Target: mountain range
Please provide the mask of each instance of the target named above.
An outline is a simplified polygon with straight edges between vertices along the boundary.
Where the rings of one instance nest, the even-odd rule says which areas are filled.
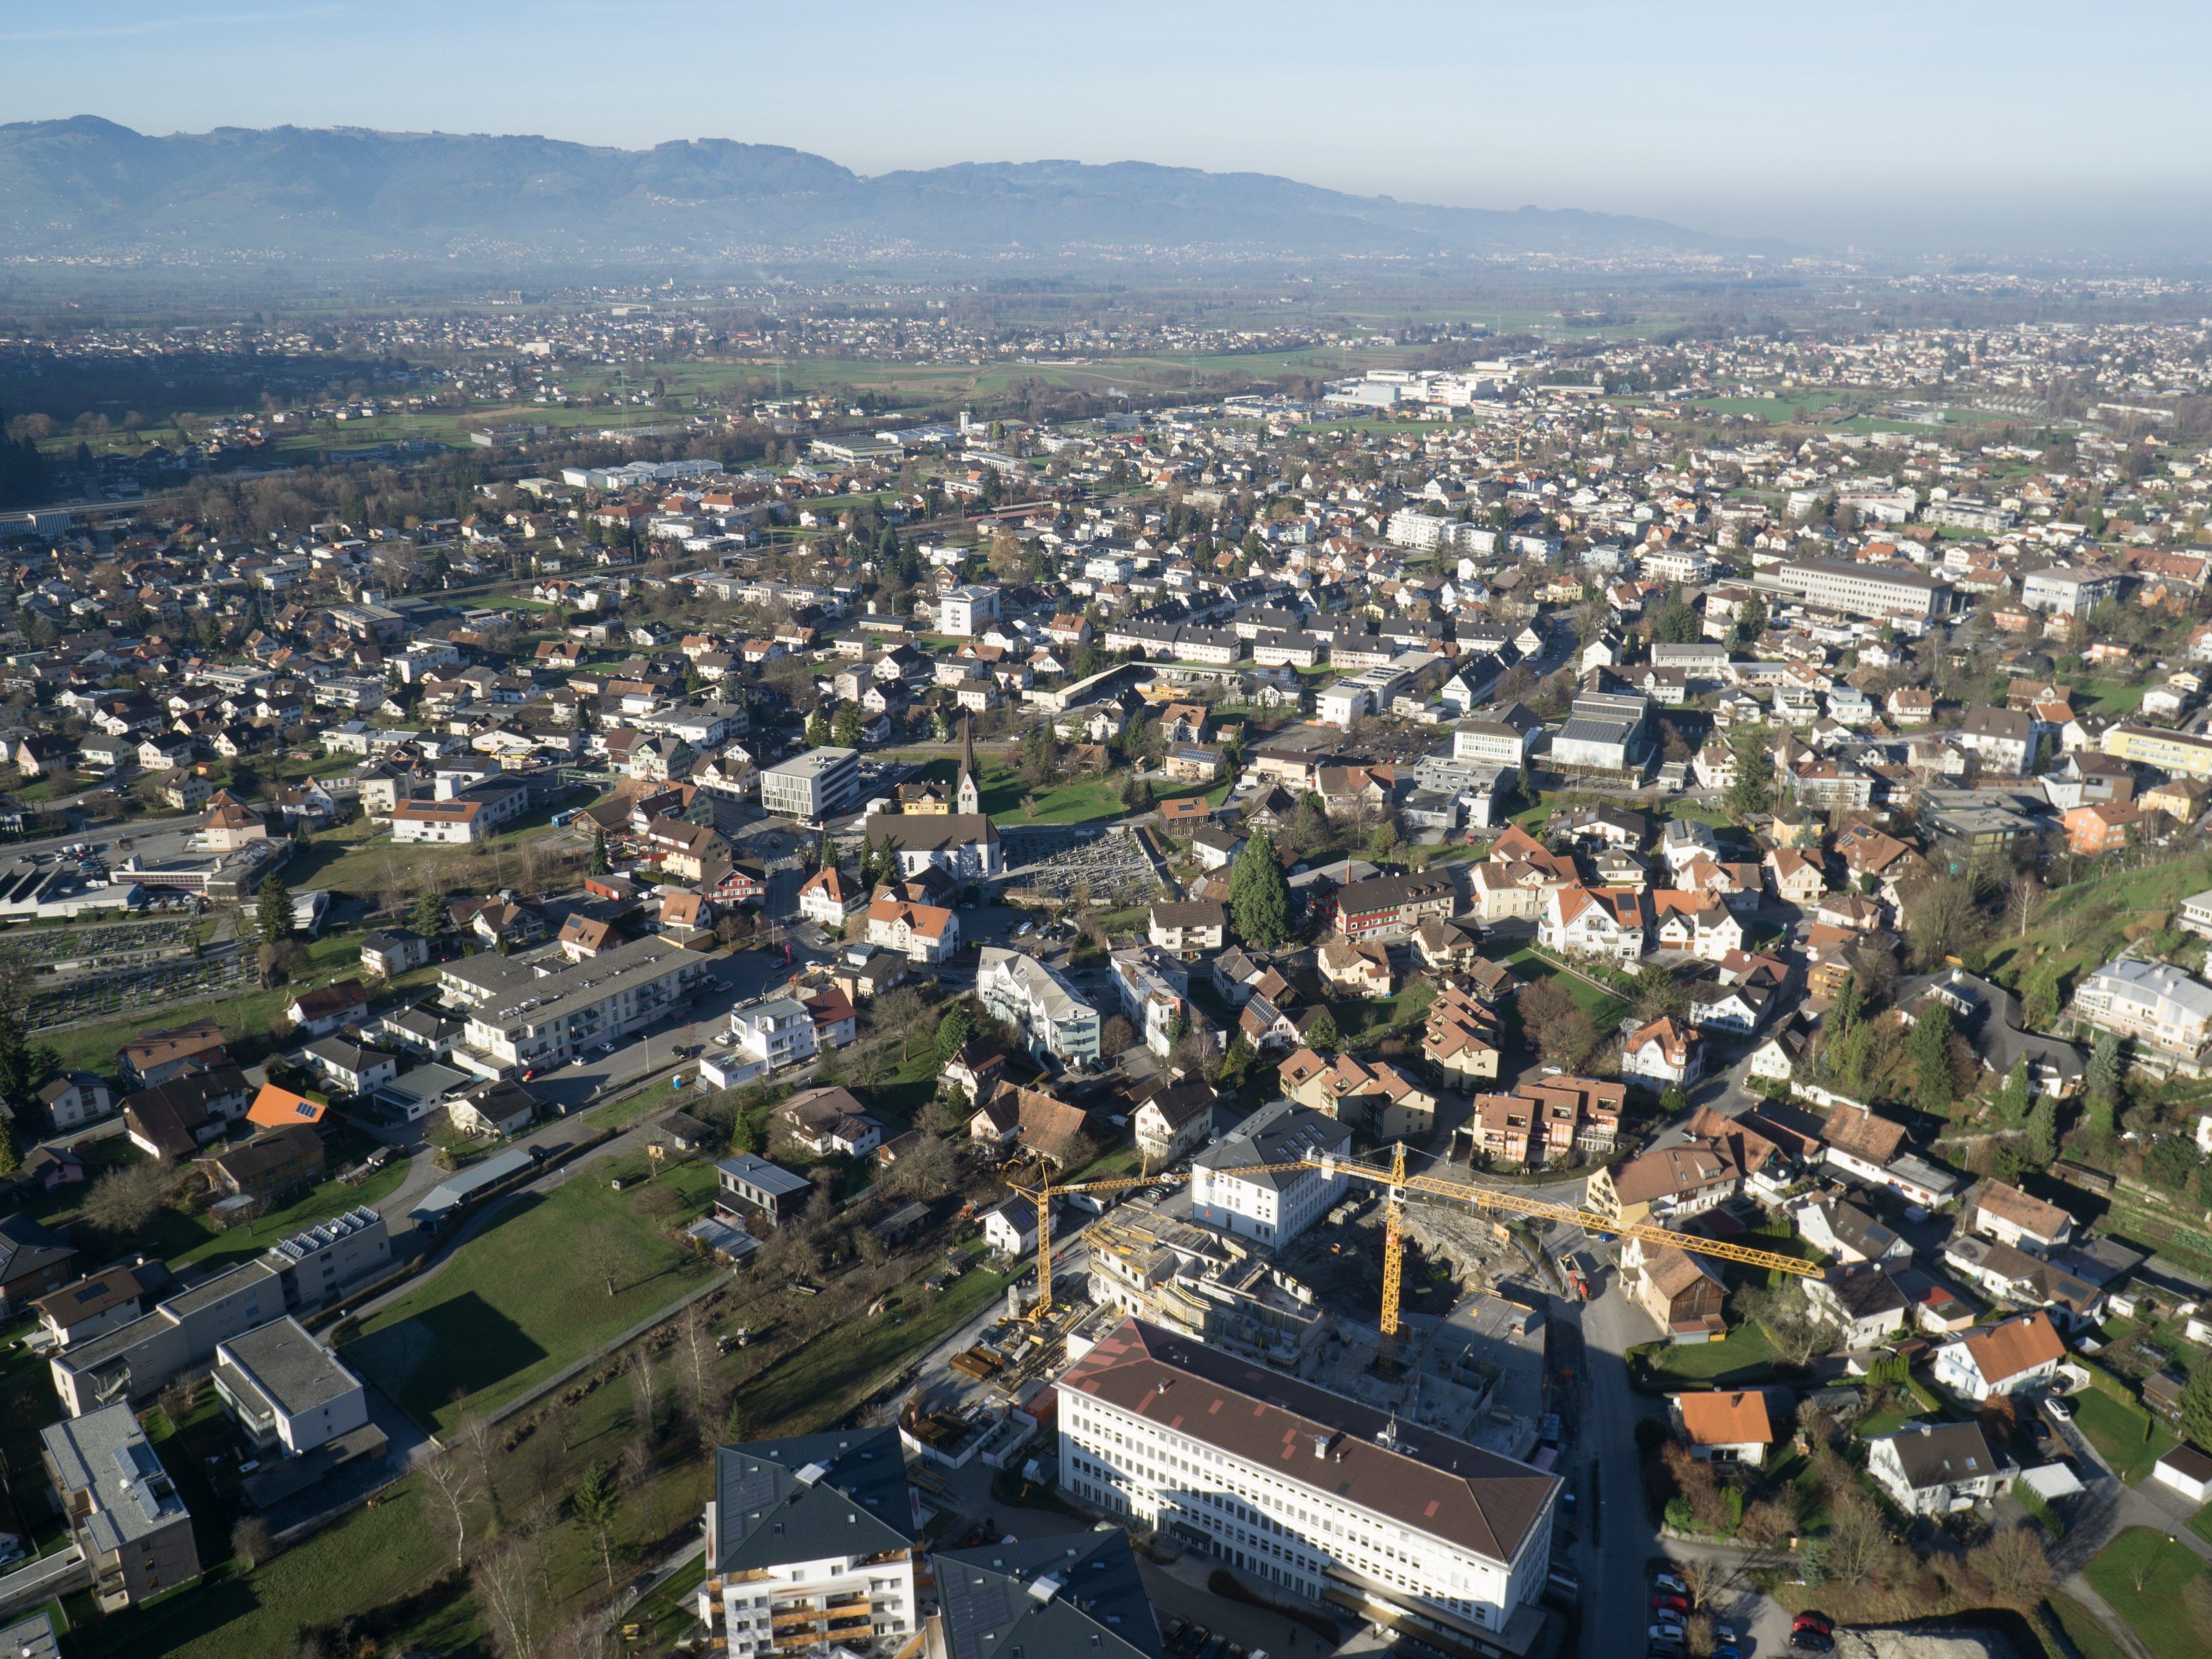
[[[855,263],[1068,258],[1567,257],[1620,259],[1774,252],[1779,245],[1708,235],[1654,220],[1530,207],[1510,211],[1428,206],[1346,194],[1257,173],[1220,173],[1143,163],[974,163],[867,176],[798,149],[712,139],[672,142],[637,152],[539,137],[283,127],[151,137],[94,116],[0,125],[0,251],[19,257],[251,256],[301,260],[412,258],[489,264],[578,259],[620,264],[676,257]]]

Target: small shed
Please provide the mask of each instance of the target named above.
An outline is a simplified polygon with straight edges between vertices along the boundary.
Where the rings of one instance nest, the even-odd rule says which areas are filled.
[[[2197,1504],[2212,1498],[2212,1457],[2190,1445],[2181,1444],[2160,1457],[2153,1470],[2154,1479]]]

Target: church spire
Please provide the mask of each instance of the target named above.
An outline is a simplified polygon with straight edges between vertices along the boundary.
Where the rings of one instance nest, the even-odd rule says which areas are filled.
[[[966,816],[981,812],[980,791],[976,779],[972,734],[972,715],[963,715],[960,765],[956,788],[955,811]]]

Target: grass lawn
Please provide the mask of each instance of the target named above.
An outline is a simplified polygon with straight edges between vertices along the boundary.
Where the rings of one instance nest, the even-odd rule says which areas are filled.
[[[902,1362],[927,1351],[1001,1296],[1009,1277],[979,1266],[972,1267],[943,1291],[933,1292],[917,1280],[896,1291],[884,1316],[834,1328],[812,1339],[745,1386],[742,1396],[757,1436],[810,1432],[830,1425],[850,1411]]]
[[[2147,1413],[2093,1388],[2073,1396],[2069,1401],[2076,1425],[2122,1479],[2131,1483],[2144,1478],[2158,1458],[2176,1443],[2174,1435]]]
[[[2095,1617],[2079,1603],[2055,1591],[2047,1598],[2049,1606],[2067,1638],[2083,1659],[2129,1659],[2129,1656],[2112,1638]]]
[[[443,1432],[468,1408],[489,1409],[505,1403],[679,1297],[714,1271],[674,1243],[665,1230],[703,1209],[714,1180],[710,1165],[681,1164],[647,1183],[616,1194],[609,1183],[616,1168],[602,1161],[585,1168],[550,1193],[523,1195],[419,1288],[369,1317],[343,1350],[345,1360],[374,1381],[420,1424]],[[614,1264],[615,1294],[610,1296],[592,1256],[603,1247]]]
[[[2212,1639],[2185,1603],[2184,1591],[2207,1570],[2199,1556],[2187,1547],[2168,1542],[2159,1532],[2145,1528],[2130,1528],[2119,1534],[2094,1558],[2083,1571],[2093,1587],[2160,1659],[2212,1659]]]
[[[1747,1382],[1763,1378],[1775,1364],[1775,1352],[1763,1330],[1754,1322],[1746,1321],[1735,1327],[1722,1341],[1680,1346],[1663,1342],[1644,1346],[1635,1352],[1643,1356],[1644,1374],[1651,1387],[1666,1390],[1694,1384]]]
[[[205,1228],[198,1218],[185,1218],[186,1224],[205,1235],[199,1241],[170,1259],[173,1268],[198,1263],[219,1265],[250,1258],[281,1239],[313,1224],[362,1206],[373,1206],[398,1188],[406,1177],[410,1163],[403,1157],[397,1157],[356,1184],[349,1185],[334,1179],[321,1183],[283,1209],[273,1211],[254,1222],[219,1232]]]
[[[2084,974],[2115,955],[2123,943],[2124,930],[2151,912],[2173,912],[2185,897],[2212,884],[2212,854],[2195,853],[2161,865],[2082,879],[2055,890],[2043,919],[2023,937],[2005,939],[1990,948],[1987,972],[2004,975],[2008,984],[2016,972],[2021,983],[2034,967],[2055,962],[2069,994]],[[2094,911],[2089,925],[2081,926],[2076,912]],[[2064,942],[2069,927],[2080,927],[2070,945]]]
[[[1525,945],[1499,953],[1486,948],[1481,953],[1486,956],[1497,955],[1526,986],[1555,976],[1591,1021],[1593,1026],[1601,1036],[1613,1031],[1621,1018],[1631,1012],[1630,1003],[1575,975],[1563,972],[1557,964]],[[1509,940],[1498,942],[1507,945],[1513,942]]]
[[[1328,1007],[1346,1048],[1361,1052],[1372,1048],[1390,1029],[1419,1022],[1436,994],[1434,988],[1424,980],[1414,980],[1388,999],[1358,999],[1330,1002]]]

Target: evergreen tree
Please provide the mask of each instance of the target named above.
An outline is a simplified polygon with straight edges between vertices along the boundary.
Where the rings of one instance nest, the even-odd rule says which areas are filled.
[[[2023,1121],[2030,1108],[2030,1085],[2027,1066],[2025,1059],[2016,1062],[2007,1077],[1997,1103],[1999,1119],[2008,1125],[2017,1126]]]
[[[1738,612],[1735,626],[1737,642],[1747,644],[1757,639],[1765,630],[1768,619],[1767,608],[1762,597],[1755,595]]]
[[[1723,808],[1740,819],[1769,811],[1773,803],[1773,758],[1765,744],[1763,732],[1754,728],[1741,734],[1730,744],[1735,761],[1735,775],[1723,798]]]
[[[831,723],[830,741],[838,747],[858,747],[865,721],[864,712],[857,703],[841,702]]]
[[[2203,1363],[2194,1368],[2179,1399],[2179,1425],[2185,1439],[2199,1449],[2212,1448],[2212,1363]]]
[[[2117,1101],[2119,1092],[2122,1065],[2118,1037],[2112,1031],[2100,1031],[2094,1042],[2086,1079],[2087,1091],[2093,1099],[2109,1103]]]
[[[610,872],[611,868],[605,834],[603,827],[594,823],[588,872],[592,876],[602,876]]]
[[[819,748],[830,744],[831,736],[830,723],[817,708],[807,719],[805,730],[805,739],[810,748]]]
[[[1268,833],[1264,829],[1255,830],[1232,866],[1229,892],[1231,915],[1239,934],[1247,942],[1265,949],[1281,944],[1290,937],[1290,897],[1285,879]]]
[[[2023,1015],[2030,1029],[2043,1029],[2057,1019],[2061,1002],[2058,973],[2055,963],[2045,963],[2029,975],[2022,988]]]
[[[0,1177],[13,1176],[19,1168],[20,1159],[15,1143],[13,1125],[5,1120],[0,1120]]]
[[[1341,1035],[1329,1011],[1324,1007],[1304,1036],[1308,1046],[1317,1051],[1333,1051],[1341,1044]]]
[[[938,1026],[934,1046],[936,1056],[940,1065],[949,1064],[967,1043],[972,1033],[973,1022],[964,1005],[956,1003],[941,1018]]]
[[[293,930],[293,900],[290,889],[278,876],[272,874],[261,884],[256,907],[256,930],[262,943],[276,944],[289,939]]]
[[[1954,1026],[1949,1006],[1931,998],[1923,1006],[1905,1046],[1911,1069],[1914,1102],[1923,1112],[1938,1112],[1947,1106],[1953,1094],[1948,1046]]]
[[[2056,1158],[2057,1152],[2057,1101],[2054,1097],[2045,1093],[2039,1096],[2027,1117],[2028,1158],[2036,1167],[2045,1168]]]
[[[434,940],[446,931],[447,923],[446,908],[442,896],[435,892],[425,892],[418,896],[410,911],[409,926],[427,939]]]
[[[1839,1036],[1847,1033],[1859,1022],[1863,1012],[1863,994],[1856,976],[1853,975],[1845,978],[1839,988],[1827,1020]]]

